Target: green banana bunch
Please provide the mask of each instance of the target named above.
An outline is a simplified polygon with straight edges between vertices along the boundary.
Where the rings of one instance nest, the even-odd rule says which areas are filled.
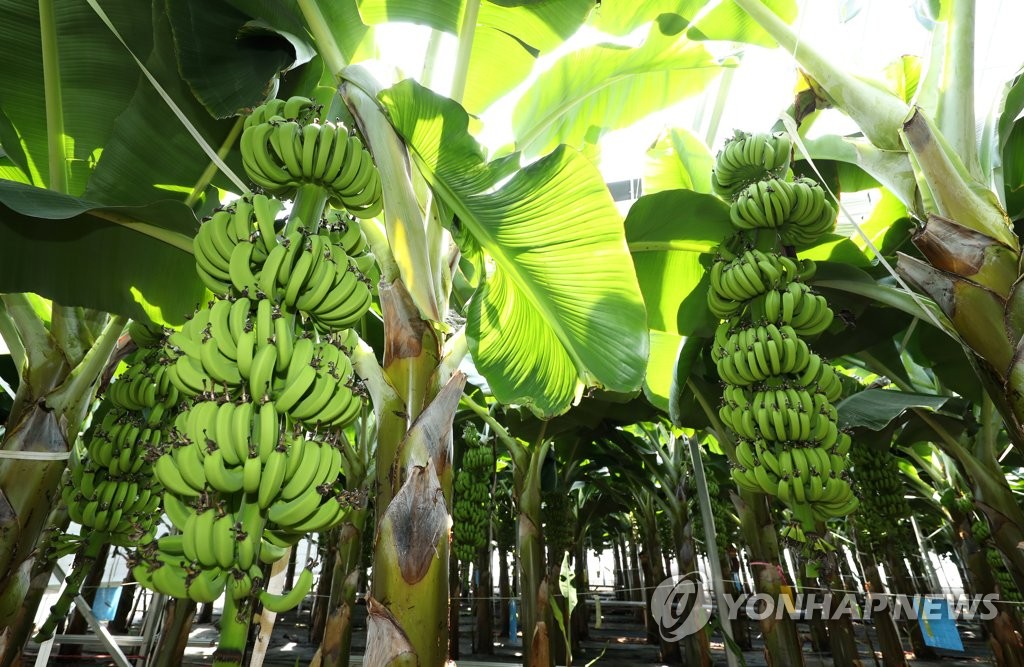
[[[749,184],[770,178],[785,176],[789,168],[791,149],[791,141],[786,133],[767,134],[749,134],[737,130],[716,157],[715,165],[712,174],[712,187],[715,193],[726,199],[732,199]]]
[[[553,560],[558,558],[567,551],[571,550],[574,543],[576,520],[570,497],[564,490],[557,489],[541,492],[544,539]]]
[[[706,480],[713,521],[716,529],[716,543],[719,553],[725,553],[730,542],[736,523],[722,496],[720,486],[711,467],[705,463]],[[694,533],[704,535],[703,518],[697,494],[696,483],[696,478],[692,474],[684,476],[685,482],[684,489],[686,494],[687,512],[693,523]],[[701,450],[702,457],[706,458],[705,452]],[[671,540],[666,544],[672,544]]]
[[[474,424],[466,423],[460,442],[464,447],[462,465],[455,475],[453,486],[453,554],[463,563],[475,562],[478,555],[489,539],[491,486],[495,463],[491,446],[484,440]]]
[[[857,525],[860,538],[869,549],[880,549],[887,543],[910,539],[908,524],[911,509],[905,498],[905,488],[896,458],[889,450],[882,451],[869,446],[858,446],[851,449],[852,476],[861,504]]]
[[[291,197],[302,184],[321,184],[328,192],[332,205],[348,210],[354,216],[365,219],[379,215],[383,207],[381,179],[370,155],[363,146],[362,141],[339,122],[322,121],[309,117],[319,112],[310,99],[292,98],[282,104],[280,100],[274,100],[254,110],[246,121],[240,141],[243,164],[250,178],[265,191],[278,196]]]
[[[340,247],[354,262],[357,268],[367,279],[370,285],[374,285],[380,280],[380,272],[377,266],[376,259],[369,247],[367,240],[362,230],[359,219],[347,214],[343,210],[331,208],[326,211],[322,224],[322,228],[326,233],[332,243]]]
[[[985,551],[986,559],[998,586],[1000,599],[1011,602],[1022,602],[1024,599],[1015,584],[1012,576],[1007,568],[1002,555],[997,549],[988,546]]]
[[[76,556],[75,565],[62,592],[36,637],[42,640],[49,638],[58,624],[67,614],[92,563],[105,543],[129,549],[152,541],[160,514],[161,486],[152,473],[152,451],[160,445],[176,410],[179,394],[170,383],[157,345],[163,338],[147,326],[133,324],[129,331],[140,348],[126,359],[127,369],[113,380],[101,398],[101,405],[94,416],[92,425],[72,447],[61,490],[61,496],[71,520],[82,526],[77,537],[66,533],[54,539],[72,546]]]
[[[258,194],[244,197],[216,212],[201,225],[193,244],[198,274],[211,291],[231,299],[268,300],[280,309],[309,316],[318,330],[329,331],[347,328],[359,320],[369,307],[372,297],[366,271],[378,276],[374,257],[367,249],[358,224],[346,223],[347,234],[338,234],[341,212],[331,213],[321,221],[315,234],[300,229],[284,235],[282,225],[276,218],[285,205],[279,200]],[[199,323],[189,323],[178,338],[199,338],[211,321],[202,318]],[[237,327],[244,319],[232,319],[232,334],[237,337],[240,333]],[[245,305],[238,305],[235,314],[239,318],[245,313]],[[348,243],[355,253],[351,257],[342,243]],[[229,350],[231,342],[225,337]]]
[[[809,179],[787,180],[791,143],[786,135],[751,135],[738,132],[718,154],[712,181],[716,192],[730,201],[730,217],[738,235],[722,243],[709,271],[708,305],[712,313],[723,320],[717,328],[711,354],[725,387],[719,417],[738,436],[731,476],[739,488],[775,496],[792,510],[794,520],[783,529],[782,538],[797,544],[806,556],[817,558],[834,550],[825,538],[814,533],[816,523],[844,516],[857,507],[858,501],[848,481],[846,467],[851,438],[839,429],[834,403],[843,393],[841,374],[812,350],[805,339],[823,332],[832,324],[835,315],[824,298],[807,287],[816,269],[813,261],[800,260],[776,250],[779,244],[809,243],[832,227],[836,214],[819,185]],[[735,254],[729,247],[737,242],[745,247]]]

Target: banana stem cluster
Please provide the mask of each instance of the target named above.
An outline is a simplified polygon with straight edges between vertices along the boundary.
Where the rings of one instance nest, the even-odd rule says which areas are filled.
[[[851,444],[849,435],[839,431],[834,403],[843,391],[835,369],[812,350],[804,338],[824,332],[833,322],[833,313],[823,296],[814,293],[807,283],[814,275],[815,264],[778,251],[780,244],[791,248],[805,246],[834,227],[836,211],[817,182],[804,178],[789,180],[790,140],[786,134],[749,134],[738,132],[717,156],[712,184],[717,193],[730,201],[731,220],[738,233],[722,244],[710,270],[709,309],[723,321],[717,328],[711,353],[724,386],[720,418],[738,437],[731,476],[740,488],[777,497],[791,509],[795,518],[782,529],[782,537],[797,546],[806,558],[816,558],[834,550],[823,536],[814,534],[815,523],[849,514],[859,504],[846,478],[846,456]]]
[[[311,121],[315,108],[308,98],[270,101],[247,118],[240,145],[249,177],[262,187],[281,196],[302,195],[303,224],[287,224],[280,214],[287,208],[282,200],[261,193],[242,197],[206,219],[194,241],[197,273],[215,297],[196,311],[180,331],[170,332],[162,349],[162,363],[173,387],[186,402],[167,434],[150,452],[154,475],[164,488],[163,508],[177,532],[160,537],[141,547],[133,572],[140,584],[174,597],[210,603],[226,593],[228,601],[222,631],[224,638],[245,637],[254,602],[278,614],[296,607],[310,592],[314,574],[307,563],[291,590],[276,595],[264,590],[264,570],[308,533],[326,531],[342,522],[363,496],[345,489],[342,466],[346,427],[359,416],[367,393],[354,373],[350,355],[359,340],[352,328],[371,306],[373,260],[356,218],[379,213],[379,175],[357,139],[339,125]],[[233,638],[215,654],[215,664],[237,664],[241,657]],[[328,197],[306,196],[314,184],[325,189]],[[324,200],[345,208],[324,210]],[[325,177],[340,169],[346,176]]]

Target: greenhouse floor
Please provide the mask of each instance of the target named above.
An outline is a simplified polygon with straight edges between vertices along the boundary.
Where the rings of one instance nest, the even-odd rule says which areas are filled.
[[[646,643],[645,629],[630,610],[605,613],[601,629],[590,628],[590,638],[582,643],[581,651],[573,657],[573,663],[581,666],[594,661],[598,667],[627,667],[662,664],[658,659],[658,647]],[[309,610],[279,615],[263,665],[270,667],[301,667],[310,664],[317,647],[308,641]],[[495,638],[495,655],[475,655],[471,653],[473,625],[473,618],[466,609],[460,622],[462,655],[457,662],[460,667],[485,667],[504,664],[521,664],[521,648],[509,642],[508,638]],[[991,655],[986,644],[968,627],[961,627],[961,635],[966,649],[964,653],[943,652],[937,661],[912,660],[911,665],[992,665]],[[183,665],[197,667],[211,664],[217,636],[216,623],[194,625]],[[101,647],[86,645],[84,654],[63,659],[54,655],[47,665],[97,666],[114,664],[108,657],[99,655]],[[807,667],[833,665],[831,658],[813,651],[806,626],[801,626],[801,636],[805,638],[805,663]],[[874,660],[867,640],[874,640],[874,634],[865,635],[863,626],[857,623],[858,643],[863,666],[881,665],[881,658]],[[365,647],[365,615],[357,612],[355,634],[353,640],[353,654],[360,657]],[[753,650],[744,652],[744,663],[749,667],[762,667],[766,664],[763,654],[763,643],[755,637]],[[725,650],[719,635],[712,636],[712,651],[716,665],[726,666]],[[24,664],[31,665],[35,647],[30,645]],[[353,666],[362,663],[357,656],[353,661]]]
[[[659,664],[657,647],[646,643],[644,628],[629,611],[605,614],[601,629],[590,628],[590,639],[582,643],[582,651],[573,658],[574,665],[585,665],[596,658],[597,667],[627,667]],[[316,649],[307,639],[308,612],[288,614],[278,618],[265,662],[268,667],[289,667],[308,665]],[[462,654],[457,663],[462,667],[483,667],[490,664],[521,664],[521,647],[510,645],[507,638],[495,638],[495,654],[490,656],[471,654],[473,619],[466,612],[460,625]],[[968,628],[961,628],[966,651],[962,653],[943,652],[940,659],[932,661],[912,660],[912,665],[993,665],[987,645]],[[213,649],[190,648],[184,665],[209,665]],[[808,636],[805,646],[805,662],[808,667],[833,664],[830,657],[813,652]],[[749,667],[760,667],[766,665],[762,652],[763,643],[755,639],[755,649],[744,653],[745,664]],[[862,626],[857,624],[858,642],[864,667],[875,664]],[[726,665],[725,651],[720,636],[712,636],[712,649],[716,665]],[[212,625],[200,625],[194,629],[193,639],[215,641],[216,631]],[[352,649],[355,655],[360,655],[365,647],[365,627],[357,627]],[[807,626],[801,626],[802,636],[806,636]],[[876,664],[881,665],[880,655]]]

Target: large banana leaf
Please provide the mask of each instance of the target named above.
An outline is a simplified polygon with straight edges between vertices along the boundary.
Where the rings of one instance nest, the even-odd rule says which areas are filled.
[[[139,204],[164,198],[183,199],[192,191],[210,161],[197,142],[148,80],[140,77],[133,95],[116,118],[113,132],[104,149],[85,193],[86,198],[97,202]],[[218,120],[212,117],[180,74],[177,47],[168,16],[159,9],[153,13],[152,48],[147,51],[132,50],[158,81],[195,128],[214,149],[220,149],[236,123],[235,119]],[[258,68],[236,69],[235,94],[215,103],[222,108],[242,100],[257,100],[268,92],[271,81],[277,76],[279,59],[271,59]],[[208,43],[203,57],[212,61],[237,59],[239,55],[235,40],[225,40],[223,26],[210,22],[192,25],[193,39],[218,43],[220,48]],[[236,173],[244,176],[236,149],[232,149],[225,161]],[[219,174],[213,182],[216,186],[234,191],[239,189]],[[121,45],[118,57],[139,69]],[[280,46],[279,55],[292,46],[282,38],[277,42]],[[150,155],[156,159],[139,159]]]
[[[707,194],[711,194],[711,175],[714,159],[706,145],[690,131],[683,128],[673,128],[664,132],[647,152],[643,175],[643,191],[647,194],[676,189],[685,189]]]
[[[647,307],[649,324],[652,329],[685,335],[706,331],[712,320],[706,304],[705,270],[699,260],[701,255],[712,253],[721,241],[732,233],[728,205],[717,197],[686,190],[674,190],[640,197],[630,209],[625,222],[627,240]]]
[[[187,249],[199,223],[185,204],[166,200],[139,207],[105,206],[48,190],[9,181],[0,181],[0,292],[32,291],[65,305],[87,307],[168,324],[180,324],[206,293],[196,274],[192,254]]]
[[[519,101],[513,113],[513,127],[518,147],[529,155],[544,154],[562,142],[578,148],[585,142],[594,143],[607,131],[627,126],[654,112],[703,91],[707,84],[722,72],[722,66],[702,45],[689,40],[681,34],[687,24],[681,19],[668,17],[653,24],[644,43],[635,49],[613,44],[604,44],[577,50],[561,58],[534,82]]]
[[[459,223],[493,259],[494,268],[468,306],[467,332],[474,361],[500,402],[528,404],[539,415],[551,416],[567,410],[582,384],[623,392],[639,389],[648,352],[646,317],[640,292],[627,252],[621,220],[596,168],[584,156],[563,147],[509,176],[515,165],[510,159],[485,164],[482,149],[467,131],[468,116],[460,106],[410,81],[403,81],[379,95],[397,131],[404,137],[417,164],[441,200],[454,211]]]
[[[375,56],[374,30],[364,23],[359,13],[358,0],[313,0],[322,14],[330,35],[347,64],[352,64]],[[255,18],[282,34],[314,41],[309,32],[309,26],[298,5],[297,0],[226,0],[230,4],[246,14]]]
[[[69,162],[68,192],[81,193],[120,113],[134,94],[139,73],[122,46],[85,3],[78,0],[55,0],[54,7],[61,73],[60,82],[64,115],[65,148]],[[0,143],[9,157],[25,174],[23,180],[45,188],[50,183],[49,174],[40,21],[38,3],[15,0],[0,0],[0,63]],[[127,0],[106,3],[116,25],[126,36],[131,46],[146,54],[151,48],[151,8],[149,3]],[[0,171],[2,177],[10,176],[10,166]]]
[[[708,309],[706,299],[708,281],[701,256],[712,252],[723,239],[732,233],[727,205],[716,196],[680,189],[642,196],[631,207],[625,222],[627,239],[648,313],[648,321],[651,331],[651,352],[645,377],[644,390],[649,402],[669,413],[669,396],[676,365],[676,357],[684,336],[710,335],[717,322]]]
[[[540,2],[494,2],[482,0],[479,6],[467,75],[467,84],[462,103],[470,113],[479,113],[528,77],[538,57],[549,52],[575,33],[595,5],[592,0],[544,0]],[[356,0],[361,20],[370,25],[391,22],[404,22],[422,25],[458,36],[462,26],[465,3],[461,0],[435,0],[429,3],[418,0]]]
[[[223,1],[206,0],[202,2],[169,2],[166,7],[176,46],[177,60],[181,74],[198,100],[213,117],[222,118],[233,116],[261,103],[270,96],[276,86],[276,75],[291,66],[298,60],[305,61],[311,54],[308,48],[296,38],[291,42],[278,33],[252,21],[251,17]],[[263,81],[263,88],[237,86],[240,79]]]
[[[467,76],[468,82],[463,101],[465,108],[472,113],[478,113],[517,86],[529,76],[538,57],[551,51],[574,33],[584,21],[595,4],[590,0],[552,0],[505,7],[485,0],[481,4]]]
[[[113,204],[142,203],[168,197],[185,198],[209,161],[141,72],[129,51],[142,59],[204,137],[216,148],[228,134],[234,121],[215,121],[193,95],[196,89],[220,116],[256,102],[267,94],[278,72],[296,57],[289,41],[266,30],[258,38],[236,39],[238,31],[248,20],[221,0],[204,3],[173,3],[169,14],[180,24],[176,42],[163,4],[121,0],[103,2],[103,9],[114,25],[116,36],[86,2],[55,1],[55,10],[60,72],[60,89],[69,176],[67,189],[72,195],[85,193],[89,200]],[[3,0],[0,5],[5,20],[0,24],[0,56],[5,64],[0,73],[0,141],[10,160],[24,172],[19,179],[10,167],[0,165],[0,175],[46,187],[49,183],[39,14],[36,4]],[[178,58],[194,86],[194,90],[180,77]]]
[[[704,0],[603,0],[599,5],[591,22],[595,28],[609,34],[621,36],[626,35],[643,25],[665,15],[675,15],[690,23],[708,4],[715,4],[688,33],[689,38],[742,42],[772,47],[777,44],[767,33],[751,20],[730,0],[714,3]],[[796,17],[797,9],[795,0],[766,0],[766,4],[784,21],[791,22]]]
[[[878,430],[885,428],[891,421],[908,409],[917,408],[938,409],[948,401],[948,397],[881,389],[869,389],[852,394],[837,405],[840,421],[843,425]]]

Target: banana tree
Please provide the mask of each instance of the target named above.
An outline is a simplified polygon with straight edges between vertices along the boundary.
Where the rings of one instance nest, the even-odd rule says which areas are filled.
[[[384,223],[369,229],[384,277],[379,292],[385,339],[382,367],[366,349],[356,364],[373,397],[378,432],[376,561],[370,601],[371,665],[409,653],[422,664],[443,663],[447,615],[447,506],[435,500],[450,497],[450,424],[465,378],[454,370],[468,352],[502,401],[527,404],[546,416],[566,410],[579,389],[590,384],[627,392],[638,387],[646,355],[645,315],[622,239],[621,222],[595,168],[579,154],[563,146],[521,170],[513,155],[490,163],[468,131],[468,117],[458,104],[409,81],[385,90],[361,70],[346,70],[373,23],[371,3],[356,5],[305,2],[272,9],[253,3],[186,4],[169,13],[145,7],[115,25],[98,6],[79,7],[78,33],[58,24],[49,2],[39,14],[12,2],[9,47],[22,58],[43,51],[45,86],[5,85],[5,91],[36,93],[35,98],[5,97],[4,174],[38,186],[47,182],[43,146],[72,135],[82,156],[104,149],[92,172],[85,168],[74,190],[105,203],[69,197],[48,200],[37,188],[5,184],[5,234],[27,238],[29,224],[70,218],[65,236],[96,229],[129,239],[94,253],[116,267],[93,282],[33,278],[23,262],[5,262],[5,289],[31,288],[57,300],[170,323],[202,296],[187,259],[196,221],[193,211],[215,172],[179,121],[200,136],[209,124],[222,147],[213,161],[228,175],[239,123],[229,116],[261,100],[304,47],[318,53],[296,82],[296,92],[321,93],[329,102],[339,81],[343,101],[374,156],[386,182]],[[145,74],[95,117],[111,121],[121,109],[134,122],[78,129],[62,104],[56,67],[54,30],[72,34],[102,42],[103,52],[133,82],[139,66]],[[44,331],[26,298],[10,297],[4,336],[40,379],[25,386],[19,410],[37,411],[40,428],[7,428],[8,450],[29,435],[65,452],[68,438],[51,436],[58,415],[76,432],[82,417],[58,407],[44,415],[34,406],[70,372],[66,359],[47,360],[45,342],[63,330]],[[470,2],[452,31],[460,34],[456,98],[472,68],[475,30],[481,25],[481,53],[527,27],[547,26],[548,49],[584,17],[590,3],[565,2],[563,8],[578,8],[567,17]],[[2,581],[19,605],[19,570],[42,525],[37,492],[32,506],[12,494],[31,490],[22,478],[3,487],[14,506],[3,515],[22,529],[4,543],[18,548]],[[462,314],[468,323],[455,331],[444,325],[459,252],[480,267],[493,261]],[[116,319],[91,349],[85,370],[72,375],[81,394],[63,400],[81,413],[88,403],[86,390],[104,364],[124,321]],[[278,48],[245,80],[248,97],[224,96],[217,78],[240,66],[263,37]],[[179,160],[167,165],[141,164],[139,145],[172,139]],[[166,133],[153,132],[143,111],[170,102],[175,108]],[[45,100],[56,119],[42,132],[27,113],[33,100]],[[237,40],[223,52],[206,47],[257,21],[254,41]],[[602,280],[579,282],[595,252],[605,258]],[[213,34],[185,34],[184,26],[219,13]],[[175,202],[125,208],[124,202],[149,201],[176,191],[191,193]],[[147,267],[176,265],[148,284],[139,265],[157,256]],[[157,245],[136,262],[121,260],[146,242]],[[59,150],[51,156],[58,175],[72,162]],[[52,492],[61,468],[58,463],[40,483]],[[428,8],[461,16],[461,2]],[[24,43],[43,25],[44,45]],[[172,35],[197,48],[176,52]],[[171,288],[165,276],[179,277],[189,289]],[[239,193],[247,187],[237,181],[223,185]],[[473,80],[493,81],[486,69]],[[36,260],[43,248],[28,246]]]
[[[887,187],[919,222],[913,239],[925,262],[903,254],[898,261],[901,276],[932,298],[949,320],[943,323],[953,338],[967,349],[1016,446],[1024,445],[1024,377],[1019,373],[1021,332],[1017,288],[1022,248],[1010,220],[1021,214],[1012,194],[1017,184],[1005,181],[1004,176],[1017,177],[1011,166],[1021,101],[1016,79],[1007,86],[979,140],[975,133],[974,84],[975,2],[966,0],[921,5],[938,8],[932,17],[932,49],[911,99],[851,75],[821,56],[808,39],[802,39],[759,0],[737,0],[736,4],[792,54],[808,79],[820,106],[835,106],[858,124],[866,139],[849,141],[839,146],[840,160],[856,163]]]

